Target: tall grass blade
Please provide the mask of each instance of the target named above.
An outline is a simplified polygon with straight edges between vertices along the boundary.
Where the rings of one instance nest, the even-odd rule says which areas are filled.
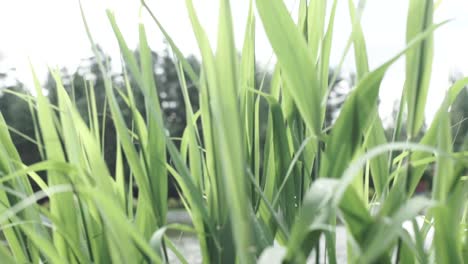
[[[407,123],[408,131],[408,138],[412,139],[416,136],[424,122],[424,113],[432,68],[433,52],[433,35],[431,34],[412,49],[408,50],[406,57],[406,84],[405,88],[408,112],[408,119]],[[409,3],[406,37],[408,43],[421,32],[425,31],[431,27],[433,23],[433,1],[429,0],[411,0]]]

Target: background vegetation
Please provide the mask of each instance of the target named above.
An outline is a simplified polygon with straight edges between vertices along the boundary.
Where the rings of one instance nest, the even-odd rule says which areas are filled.
[[[300,1],[298,20],[294,21],[281,0],[251,0],[243,47],[239,55],[234,45],[230,4],[229,0],[220,0],[217,47],[212,48],[200,23],[191,0],[186,0],[186,6],[200,50],[201,61],[184,56],[143,0],[142,6],[166,38],[168,49],[160,55],[148,48],[145,25],[139,24],[139,46],[135,51],[129,48],[111,10],[106,14],[120,47],[124,64],[121,75],[109,67],[111,58],[93,41],[82,9],[83,21],[94,52],[76,72],[69,74],[66,69],[52,69],[45,85],[41,85],[32,66],[35,88],[34,96],[17,80],[0,96],[0,223],[5,242],[0,245],[0,257],[4,263],[159,263],[168,262],[167,251],[173,251],[182,263],[188,263],[165,232],[172,229],[197,235],[204,263],[305,263],[307,259],[317,262],[337,263],[335,226],[342,223],[347,229],[347,255],[349,263],[464,263],[468,258],[467,218],[468,214],[466,101],[468,77],[455,77],[434,119],[427,126],[423,118],[432,71],[433,32],[447,22],[433,24],[434,3],[430,0],[409,0],[406,48],[376,69],[369,69],[365,38],[360,23],[364,5],[349,2],[352,31],[344,57],[353,46],[357,72],[354,79],[348,80],[349,90],[340,89],[340,64],[332,71],[329,64],[337,1],[331,1],[330,16],[326,14],[328,0]],[[395,119],[387,134],[378,113],[380,83],[388,69],[397,59],[406,59],[406,79],[402,99],[395,111]],[[278,61],[271,74],[257,66],[255,61],[255,26],[259,17]],[[168,195],[176,193],[191,217],[193,226],[167,223]],[[433,183],[426,196],[413,196],[425,174]],[[402,228],[404,221],[412,222],[412,230]],[[416,221],[418,215],[424,215],[422,225]],[[36,203],[48,199],[47,207]],[[432,228],[434,237],[426,236]]]

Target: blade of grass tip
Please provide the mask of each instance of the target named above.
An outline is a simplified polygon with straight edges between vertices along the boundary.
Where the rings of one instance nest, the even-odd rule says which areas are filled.
[[[321,35],[321,43],[316,45],[320,46],[320,53],[318,59],[318,65],[320,73],[319,77],[320,87],[322,95],[322,105],[321,124],[323,125],[325,120],[326,112],[326,105],[325,103],[328,97],[329,87],[329,81],[330,59],[332,44],[334,28],[335,17],[337,5],[337,0],[334,0],[331,9],[327,29],[325,35]],[[315,150],[313,145],[308,145],[306,148],[305,154],[304,156],[306,161],[311,161],[315,159],[315,152],[318,150]],[[312,175],[314,167],[314,162],[305,162],[306,172],[310,175]],[[306,193],[310,183],[305,182],[304,187],[303,193]],[[318,164],[320,163],[320,156],[318,155],[315,163]],[[308,19],[311,24],[314,19],[309,16]],[[313,25],[309,25],[308,27],[309,32],[313,27]],[[310,34],[318,34],[313,31],[308,33],[310,38]],[[318,3],[318,5],[323,6],[325,3]],[[318,170],[318,166],[315,166],[315,170]],[[315,175],[318,176],[318,172],[314,172]],[[335,75],[338,74],[339,69],[335,73]],[[346,51],[343,53],[347,53],[347,49]]]
[[[142,115],[137,108],[135,100],[130,82],[128,78],[128,74],[124,69],[124,75],[126,90],[126,96],[123,95],[123,93],[119,93],[120,95],[127,104],[131,111],[133,119],[131,130],[131,134],[138,140],[143,149],[147,149],[148,141],[148,130],[146,126],[145,121]]]
[[[224,202],[219,202],[218,212],[226,212],[231,209],[233,223],[237,223],[233,227],[234,238],[238,252],[237,253],[242,262],[249,263],[254,262],[253,253],[254,248],[252,244],[250,222],[247,204],[247,184],[244,177],[239,177],[238,172],[244,172],[243,145],[240,128],[240,119],[238,115],[236,95],[238,91],[236,73],[237,64],[233,40],[232,25],[229,3],[221,0],[219,21],[218,46],[217,55],[215,59],[206,35],[197,17],[192,1],[187,0],[186,5],[203,60],[203,68],[212,108],[210,110],[213,116],[213,135],[215,146],[214,150],[216,154],[213,158],[218,167],[214,167],[220,178],[213,177],[217,192],[221,191],[229,205],[226,211]],[[222,80],[225,85],[223,93],[219,89],[219,84]],[[226,249],[226,254],[233,254],[232,249]],[[233,238],[225,237],[228,241]],[[223,159],[219,159],[223,155]]]
[[[36,101],[30,97],[29,96],[27,101],[29,106],[29,111],[32,118],[33,124],[32,124],[34,131],[34,137],[37,141],[37,147],[39,155],[43,160],[45,157],[44,149],[43,144],[42,137],[41,139],[39,130],[40,131],[38,122],[37,117],[37,113],[35,107],[35,103]]]
[[[347,166],[361,144],[361,135],[368,126],[371,120],[371,115],[369,115],[375,108],[381,81],[388,68],[399,58],[406,53],[409,49],[413,47],[428,36],[430,36],[435,29],[447,23],[447,20],[439,24],[434,25],[424,32],[419,34],[409,43],[407,47],[381,66],[368,74],[359,82],[357,86],[348,97],[342,108],[341,112],[327,141],[327,146],[325,154],[323,157],[323,163],[320,175],[328,177],[339,177]],[[344,161],[337,163],[336,160]]]
[[[352,0],[348,2],[351,21],[353,21],[353,41],[358,83],[369,71],[369,67],[367,51],[364,35],[359,19],[356,15],[361,15],[362,6],[357,12]],[[386,182],[388,177],[388,169],[387,165],[388,155],[384,154],[370,161],[370,166],[371,174],[377,195],[381,195],[383,191],[383,186]],[[372,114],[375,116],[371,126],[370,127],[365,140],[365,148],[372,148],[379,145],[387,143],[386,137],[384,131],[383,125],[378,113],[378,106],[376,104]],[[368,197],[364,196],[366,200]],[[359,12],[359,14],[355,13]]]
[[[408,111],[407,125],[408,129],[408,138],[411,140],[417,135],[424,122],[425,108],[428,90],[431,76],[433,55],[433,35],[431,34],[412,49],[408,50],[406,57],[406,78],[405,87]],[[408,43],[416,36],[420,33],[430,28],[433,23],[433,1],[421,0],[410,0],[409,3],[406,38]]]
[[[79,167],[84,165],[89,167],[91,172],[99,173],[100,177],[86,178],[85,174],[77,174],[83,176],[83,178],[79,180],[90,181],[95,181],[101,190],[109,195],[113,195],[113,182],[104,159],[94,136],[92,132],[87,125],[76,108],[72,103],[66,92],[57,71],[52,73],[57,85],[58,98],[61,109],[60,113],[64,131],[63,136],[67,150],[68,155],[71,163]],[[68,132],[64,130],[73,130],[73,132]],[[73,151],[76,153],[68,153],[68,152]]]
[[[49,69],[56,84],[56,89],[58,100],[58,105],[60,109],[59,113],[60,123],[62,131],[64,150],[66,153],[68,160],[72,163],[77,164],[81,163],[81,143],[78,136],[75,125],[74,126],[75,121],[72,120],[69,106],[73,103],[67,106],[66,98],[68,96],[61,82],[61,78],[58,70]]]
[[[250,93],[248,89],[255,88],[255,20],[253,4],[252,0],[249,0],[249,9],[245,32],[240,68],[240,72],[239,76],[240,80],[240,88],[239,92],[241,117],[243,121],[243,129],[245,133],[246,157],[249,162],[250,169],[254,169],[255,164],[254,155],[255,157],[254,134],[254,118],[255,114],[254,107],[255,98],[254,94]]]
[[[327,0],[316,0],[314,1],[310,1],[307,12],[307,26],[306,30],[307,34],[307,39],[310,51],[311,51],[313,60],[314,63],[318,62],[321,56],[324,47],[322,45],[325,43],[323,42],[325,31],[324,33],[326,18]],[[331,16],[330,20],[334,20],[333,16]]]
[[[148,176],[151,186],[150,190],[152,195],[152,206],[156,208],[153,210],[157,213],[156,226],[160,227],[165,224],[167,211],[168,179],[166,168],[165,128],[163,126],[161,110],[159,106],[159,101],[156,84],[154,79],[153,68],[152,55],[148,45],[145,29],[142,23],[139,27],[140,41],[140,51],[141,75],[148,94],[145,98],[148,128],[148,149],[146,150],[147,156]],[[156,111],[150,109],[151,104]]]
[[[298,108],[312,136],[317,138],[321,136],[321,108],[320,104],[322,99],[316,68],[312,55],[308,50],[307,44],[304,38],[297,28],[289,14],[282,0],[257,0],[257,10],[260,15],[264,27],[271,44],[281,66],[282,75],[287,84],[287,88]]]
[[[155,106],[154,101],[158,101],[152,73],[152,65],[150,52],[146,42],[146,36],[143,26],[140,24],[140,60],[142,63],[142,70],[141,74],[135,58],[129,49],[116,23],[114,15],[109,11],[107,11],[108,17],[118,41],[126,63],[140,88],[145,96],[145,102],[150,130],[155,133],[146,133],[149,137],[147,144],[143,144],[143,151],[145,154],[146,165],[158,167],[153,169],[149,168],[146,170],[138,163],[136,159],[131,164],[140,168],[135,168],[135,175],[139,186],[143,189],[141,185],[143,180],[150,183],[146,189],[148,193],[144,194],[150,199],[139,200],[152,208],[153,214],[157,217],[152,217],[145,214],[139,214],[142,218],[138,218],[139,220],[144,218],[154,224],[140,222],[141,227],[150,228],[144,232],[149,235],[152,230],[154,225],[159,226],[165,219],[167,204],[167,173],[165,173],[165,166],[160,166],[166,162],[162,161],[165,155],[165,151],[160,151],[164,148],[164,140],[160,141],[164,136],[165,131],[162,124],[162,120],[159,108]],[[134,152],[135,150],[125,146],[123,146],[124,152]],[[141,136],[144,129],[140,124],[137,128]],[[149,151],[149,148],[157,146],[158,152]],[[156,173],[159,175],[146,175],[148,172]],[[137,158],[133,153],[131,156]],[[137,112],[133,110],[134,115]],[[151,103],[147,102],[151,99]],[[139,140],[147,140],[141,138]],[[157,188],[161,188],[160,192]],[[123,141],[122,135],[120,136]]]
[[[80,9],[83,22],[89,40],[93,48],[94,53],[98,57],[99,67],[100,71],[105,75],[104,85],[109,106],[117,133],[121,141],[122,146],[129,165],[136,180],[140,191],[140,198],[142,203],[146,203],[147,208],[151,209],[145,213],[145,217],[156,217],[157,213],[154,211],[154,207],[150,206],[152,198],[151,191],[148,178],[132,140],[129,134],[121,111],[112,88],[112,83],[102,62],[101,56],[98,51],[89,29],[81,3],[80,4]],[[135,61],[135,57],[130,53],[116,25],[114,17],[112,13],[108,10],[107,14],[113,28],[126,61],[129,64],[130,70],[134,76],[140,88],[144,86],[143,85],[138,68]],[[146,230],[152,228],[148,223],[145,222],[139,226],[141,230]],[[136,221],[141,224],[140,219],[136,219]]]
[[[369,70],[366,46],[365,40],[361,26],[360,21],[364,7],[364,2],[360,2],[360,7],[357,14],[352,0],[349,0],[348,2],[352,28],[352,33],[350,37],[354,46],[356,67],[358,73],[357,76],[359,82],[363,76],[367,74]],[[346,192],[348,193],[352,190],[354,190],[353,194],[356,193],[356,197],[352,196],[345,201],[342,205],[343,209],[348,201],[354,201],[354,207],[348,208],[345,218],[350,221],[352,215],[359,215],[360,210],[355,210],[359,206],[365,211],[368,197],[364,196],[364,183],[362,177],[356,177],[353,184],[355,188],[351,188]],[[335,241],[336,237],[335,232],[326,232],[327,255],[330,263],[336,263]],[[369,218],[369,215],[364,213],[357,222],[361,224],[367,222],[362,219]],[[349,228],[354,235],[356,235],[356,225],[349,224]],[[356,149],[352,151],[356,154],[363,151],[360,147],[356,146]],[[377,113],[377,102],[375,100],[373,112]],[[332,222],[334,222],[336,217],[332,216]],[[355,138],[357,144],[359,144],[358,138]],[[348,53],[346,48],[344,54]],[[332,131],[339,128],[334,127]],[[354,154],[350,155],[351,160]],[[336,76],[337,72],[336,72],[334,77]],[[333,79],[331,85],[334,81]],[[364,131],[360,133],[365,133]]]
[[[200,83],[201,88],[200,93],[200,109],[202,128],[203,137],[205,152],[206,179],[204,188],[206,191],[207,203],[210,213],[210,214],[214,221],[219,222],[225,217],[227,208],[224,206],[225,200],[221,187],[220,176],[220,169],[216,162],[217,153],[215,148],[213,120],[211,115],[209,94],[207,80],[203,68],[202,69]]]
[[[303,36],[308,42],[307,27],[307,22],[308,14],[307,5],[307,1],[305,0],[300,0],[298,10],[298,19],[297,26],[299,30],[303,35]]]
[[[96,142],[95,136],[82,119],[77,110],[72,103],[62,84],[58,71],[53,71],[52,74],[56,82],[57,92],[60,109],[60,116],[63,129],[64,142],[70,161],[77,166],[89,166],[90,171],[99,176],[92,179],[86,178],[86,173],[77,175],[82,175],[84,182],[95,181],[100,191],[106,193],[109,197],[114,197],[113,184],[104,160],[102,157],[99,146]],[[95,254],[99,260],[99,256],[102,255],[100,250],[93,247],[93,243],[89,239],[90,230],[95,231],[100,230],[100,226],[95,225],[89,221],[86,221],[87,215],[83,211],[83,205],[81,197],[77,197],[77,204],[80,205],[81,218],[83,227],[87,236],[89,255],[93,260]],[[77,251],[72,245],[76,243],[62,231],[63,234],[72,252],[78,259],[78,263],[83,263],[83,257],[78,249]],[[57,222],[58,232],[66,228]],[[94,252],[100,251],[98,254]]]
[[[96,98],[95,91],[94,83],[90,81],[88,85],[90,92],[91,115],[90,123],[91,125],[91,131],[93,131],[95,136],[95,139],[99,146],[101,146],[100,138],[99,136],[100,130],[99,123],[99,119],[97,107],[97,102]]]
[[[124,76],[127,93],[127,96],[121,91],[117,90],[118,93],[131,110],[133,120],[131,131],[128,131],[133,139],[131,140],[139,141],[140,148],[144,153],[140,156],[142,159],[142,167],[145,166],[146,171],[150,171],[148,165],[149,156],[148,147],[149,143],[148,130],[143,117],[136,107],[133,92],[129,82],[127,74],[124,67]],[[132,190],[134,187],[132,181],[130,179],[131,184],[129,185],[129,189],[127,214],[131,220],[135,220],[136,226],[140,227],[142,232],[143,232],[148,240],[154,229],[158,227],[161,221],[161,216],[153,217],[147,214],[146,212],[149,208],[154,210],[154,207],[160,208],[159,204],[155,206],[149,204],[147,199],[138,199],[135,206],[136,210],[135,215],[133,209],[133,199]],[[152,108],[147,111],[148,115],[147,117],[151,119],[154,115],[152,111],[155,108]],[[151,192],[150,197],[154,199],[155,192]],[[148,89],[145,88],[146,94],[149,94]],[[145,52],[140,49],[140,55]],[[136,127],[136,134],[134,131]],[[122,207],[125,208],[124,203]],[[118,134],[116,138],[119,138]],[[131,179],[133,176],[130,175]]]
[[[151,17],[163,34],[168,43],[175,54],[178,60],[180,60],[183,66],[184,70],[188,75],[190,79],[199,90],[200,90],[200,84],[199,79],[196,74],[192,67],[178,47],[160,22],[149,7],[146,2],[147,1],[142,0],[141,2],[144,7],[150,15]]]
[[[287,83],[282,78],[282,90],[281,88],[282,96],[281,103],[286,121],[285,124],[289,124],[286,133],[285,142],[295,148],[305,135],[306,133],[310,133],[301,128],[303,125],[294,100],[287,87]],[[307,1],[301,0],[299,3],[297,28],[305,40],[307,41],[307,17],[308,19]],[[302,178],[301,180],[296,172],[295,175],[290,182],[295,181],[299,182],[294,186],[299,190],[295,193],[290,197],[300,196],[298,200],[302,199],[301,190]],[[285,214],[290,220],[293,215],[289,209]],[[286,199],[281,199],[283,204]],[[288,219],[288,227],[291,221]],[[312,155],[316,151],[312,150]],[[313,156],[309,159],[313,161]],[[282,197],[288,197],[290,196],[286,195]],[[290,204],[295,204],[298,202],[294,202]],[[292,14],[292,10],[288,13]],[[281,163],[277,161],[277,165]],[[288,190],[290,185],[292,184],[288,184]]]
[[[330,60],[331,51],[333,36],[336,11],[338,1],[334,0],[333,3],[330,14],[327,30],[323,38],[321,46],[320,63],[319,62],[320,71],[320,75],[322,94],[324,95],[322,100],[326,100],[328,92],[327,92],[329,85],[328,80],[329,78]],[[322,123],[325,116],[325,111],[323,111],[322,116]],[[335,74],[339,74],[339,70],[337,70]],[[322,107],[326,107],[326,105],[322,103]]]
[[[46,156],[48,160],[65,161],[64,154],[61,143],[54,121],[54,116],[48,100],[43,94],[42,88],[32,65],[30,65],[37,96],[37,104],[39,127],[43,137]],[[50,198],[50,206],[52,215],[60,221],[68,224],[67,229],[63,231],[74,241],[79,241],[79,234],[77,218],[75,210],[74,211],[75,204],[72,193],[63,193]],[[49,187],[56,185],[71,183],[66,174],[49,171],[48,174],[48,183]],[[64,239],[61,234],[54,232],[53,237],[54,243],[60,255],[65,258],[69,257],[69,250]]]
[[[327,81],[328,85],[324,95],[321,102],[323,107],[325,107],[327,102],[328,96],[331,91],[332,85],[334,85],[343,66],[344,62],[353,42],[354,36],[354,29],[350,35],[348,39],[344,50],[342,54],[339,62],[337,67],[335,67],[333,75],[330,82]],[[359,8],[357,15],[352,22],[352,28],[355,28],[355,24],[359,23],[361,16],[362,11],[364,8],[364,2],[360,2],[362,3]],[[335,18],[336,6],[337,3],[335,1],[331,14],[331,18]],[[322,78],[323,78],[322,82],[325,82],[325,78],[329,79],[328,78],[328,74],[326,75],[324,74],[325,68],[321,71],[322,73]],[[329,40],[331,46],[332,33],[326,36]],[[324,118],[324,114],[322,112],[322,118]],[[331,19],[330,24],[333,22]],[[329,57],[327,60],[329,61]],[[328,71],[328,69],[325,70]]]
[[[323,92],[325,95],[322,99],[322,107],[326,107],[326,100],[328,99],[328,95],[331,91],[331,89],[337,79],[340,72],[343,64],[353,42],[356,39],[363,38],[358,35],[360,26],[360,21],[365,2],[360,2],[361,4],[356,12],[352,3],[349,3],[349,8],[352,9],[352,31],[349,37],[345,48],[342,54],[338,65],[335,69],[330,82],[329,79],[329,63],[333,36],[334,22],[336,11],[338,1],[334,0],[331,12],[327,31],[324,39],[323,50],[321,66],[321,82],[323,85]],[[367,64],[358,65],[359,68],[367,72],[368,68]],[[325,111],[322,115],[322,119],[325,118]],[[360,58],[367,58],[367,54],[366,57],[360,56]]]
[[[191,173],[194,178],[199,189],[203,191],[203,167],[202,154],[200,151],[200,146],[198,141],[199,137],[197,129],[197,125],[196,120],[193,113],[193,108],[190,100],[189,93],[185,77],[183,71],[181,61],[177,65],[177,73],[179,78],[179,82],[181,86],[184,102],[186,109],[186,124],[187,122],[186,130],[184,133],[184,138],[186,133],[186,138],[189,155],[189,161]]]
[[[355,63],[357,71],[357,79],[360,80],[369,72],[369,67],[367,51],[365,40],[359,17],[357,17],[356,10],[354,6],[354,0],[349,0],[348,3],[351,20],[353,23],[353,30],[352,34],[353,38],[353,42],[355,58]],[[362,10],[361,8],[358,12]],[[362,15],[361,13],[357,15]]]
[[[244,142],[242,134],[238,102],[236,96],[239,92],[237,70],[238,66],[236,50],[234,42],[234,34],[233,30],[231,9],[229,0],[222,0],[220,3],[218,29],[218,39],[216,55],[216,64],[219,83],[224,85],[222,90],[218,87],[208,86],[212,89],[215,106],[213,109],[214,115],[214,120],[218,125],[216,126],[218,149],[223,158],[219,161],[222,166],[224,185],[224,189],[229,207],[236,252],[236,256],[241,263],[255,263],[256,246],[252,234],[253,234],[250,203],[250,196],[247,179],[245,176]]]
[[[150,239],[150,245],[155,252],[162,256],[162,252],[161,251],[163,248],[163,241],[165,233],[167,229],[168,228],[164,226],[156,230],[153,234]]]
[[[143,82],[136,58],[130,50],[117,24],[114,13],[110,10],[106,10],[107,15],[110,23],[114,32],[114,34],[118,42],[123,58],[126,63],[126,67],[128,68],[130,73],[140,89],[145,90],[145,86]],[[103,69],[105,68],[101,61]]]
[[[148,178],[143,167],[142,167],[138,158],[138,155],[135,149],[132,145],[131,140],[126,132],[126,126],[114,95],[112,91],[112,85],[109,79],[107,78],[106,93],[108,97],[110,109],[113,114],[119,136],[121,137],[122,146],[131,165],[139,186],[142,192],[151,197],[148,185],[144,187],[141,183],[148,181]],[[117,39],[127,66],[145,96],[149,96],[148,90],[143,82],[136,59],[130,51],[116,23],[115,17],[112,12],[108,10],[107,13],[108,17]],[[156,108],[151,108],[152,112]],[[94,42],[92,41],[94,46]]]

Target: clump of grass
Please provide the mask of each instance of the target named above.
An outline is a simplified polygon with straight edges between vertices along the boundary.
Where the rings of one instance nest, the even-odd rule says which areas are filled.
[[[330,17],[326,16],[328,0],[300,1],[298,19],[296,24],[281,0],[251,1],[240,59],[235,48],[230,1],[220,0],[217,47],[213,49],[198,18],[191,0],[185,1],[202,59],[202,71],[198,76],[143,0],[142,5],[152,17],[172,48],[185,99],[187,123],[179,150],[165,132],[156,83],[153,78],[151,56],[144,24],[139,25],[139,58],[131,52],[112,12],[107,14],[127,67],[125,74],[133,77],[138,85],[131,87],[128,81],[124,90],[115,90],[101,57],[98,61],[104,75],[108,106],[118,136],[115,175],[111,175],[102,156],[101,126],[95,110],[89,113],[90,126],[85,122],[62,85],[59,71],[51,70],[57,84],[58,106],[54,108],[42,93],[41,84],[35,79],[37,96],[29,102],[37,118],[38,146],[44,150],[42,162],[29,166],[23,165],[9,135],[6,125],[0,114],[0,224],[5,243],[0,245],[1,263],[167,263],[167,250],[173,251],[183,263],[188,263],[164,232],[171,229],[195,233],[199,242],[204,263],[305,263],[308,256],[324,257],[328,263],[337,263],[335,240],[337,219],[346,226],[348,263],[462,263],[468,259],[466,166],[468,160],[467,151],[453,152],[449,107],[468,82],[467,78],[458,81],[448,90],[444,102],[421,140],[417,142],[415,137],[421,130],[431,74],[433,33],[441,24],[433,24],[433,3],[429,0],[409,0],[407,32],[407,47],[376,69],[369,69],[364,35],[359,21],[364,7],[349,1],[352,30],[344,57],[353,44],[358,82],[347,98],[337,119],[331,128],[324,129],[327,96],[330,90],[328,77],[335,13],[338,1],[332,1]],[[406,83],[400,112],[407,110],[407,142],[387,141],[377,107],[380,83],[389,67],[404,56],[406,60]],[[257,87],[255,80],[255,7],[277,58],[271,87]],[[165,223],[168,208],[167,183],[169,173],[177,181],[184,206],[191,216],[193,227]],[[417,185],[429,164],[435,164],[434,186],[430,198],[412,197]],[[195,83],[200,94],[200,110],[194,113],[187,93],[186,76]],[[118,106],[117,97],[123,97],[133,114],[133,127],[128,127]],[[135,204],[123,170],[123,160],[128,163],[132,179],[140,190]],[[138,89],[145,95],[145,116],[137,110],[132,93]],[[268,119],[265,142],[260,142],[260,119],[264,115]],[[431,226],[435,233],[429,247],[425,247],[426,233]],[[413,221],[413,237],[401,226],[404,221]],[[38,206],[35,201],[49,196],[50,208]],[[83,13],[83,21],[94,50],[99,55]],[[425,214],[425,224],[418,226],[415,219],[420,212]],[[33,194],[30,181],[36,182],[42,191]],[[46,183],[36,174],[45,170],[48,176]],[[260,111],[260,101],[268,102],[267,112]],[[391,153],[398,150],[403,153],[393,160]],[[369,200],[370,181],[375,192]],[[89,109],[96,109],[91,95]],[[323,236],[326,244],[319,243]]]

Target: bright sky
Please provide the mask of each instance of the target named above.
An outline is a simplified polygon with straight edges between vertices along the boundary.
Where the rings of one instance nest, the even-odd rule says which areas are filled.
[[[77,0],[18,0],[12,1],[0,0],[0,68],[15,67],[21,80],[28,85],[32,84],[28,62],[28,56],[41,76],[45,76],[47,66],[67,66],[73,70],[79,63],[81,59],[92,55],[82,23]],[[468,76],[468,0],[443,0],[435,15],[436,22],[451,18],[456,19],[436,32],[435,39],[435,54],[433,72],[426,116],[430,119],[438,107],[448,86],[449,72],[458,71]],[[362,24],[367,43],[371,69],[377,67],[403,48],[405,44],[406,13],[408,0],[368,0],[363,16]],[[113,10],[123,33],[132,48],[137,46],[137,25],[139,21],[139,1],[131,0],[110,0],[104,1],[82,0],[90,27],[97,42],[118,61],[118,47],[107,19],[105,12],[106,7]],[[155,13],[169,32],[184,54],[197,54],[197,48],[183,0],[171,0],[157,1],[147,0]],[[400,97],[404,79],[404,61],[400,60],[388,72],[382,84],[381,93],[382,102],[380,111],[385,117],[391,112],[394,101]],[[332,52],[331,66],[337,66],[350,32],[350,21],[347,9],[347,1],[339,1]],[[193,0],[201,20],[213,44],[216,40],[217,16],[217,0]],[[237,48],[241,47],[249,0],[234,0],[232,5]],[[266,64],[272,53],[259,19],[257,25],[257,59]],[[162,36],[146,14],[142,18],[146,25],[152,47],[158,50],[163,48]],[[349,72],[354,71],[352,51],[344,63],[344,70]],[[287,5],[292,9],[297,6],[298,0],[286,0]]]

